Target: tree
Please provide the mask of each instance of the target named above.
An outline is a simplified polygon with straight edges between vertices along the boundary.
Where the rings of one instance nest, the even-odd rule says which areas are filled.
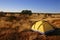
[[[22,10],[21,14],[27,14],[31,15],[32,13],[32,11],[30,10]]]
[[[0,17],[5,17],[6,13],[2,11],[0,13]]]

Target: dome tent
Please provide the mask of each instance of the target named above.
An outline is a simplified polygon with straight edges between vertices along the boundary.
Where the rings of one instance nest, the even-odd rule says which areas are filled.
[[[53,31],[54,30],[53,26],[48,23],[47,21],[41,20],[39,21],[34,24],[33,24],[31,29],[34,31],[37,31],[43,34],[46,34]]]

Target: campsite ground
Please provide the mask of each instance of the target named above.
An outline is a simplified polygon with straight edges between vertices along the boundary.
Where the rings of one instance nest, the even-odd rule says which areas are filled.
[[[31,30],[31,26],[37,21],[42,20],[46,20],[47,21],[52,25],[54,25],[52,26],[56,29],[57,27],[59,30],[54,33],[59,33],[60,34],[59,32],[60,32],[60,14],[41,14],[35,13],[37,14],[28,15],[16,13],[11,13],[13,14],[9,13],[7,13],[1,14],[0,12],[0,40],[60,40],[60,35],[41,35],[39,32],[35,32]]]

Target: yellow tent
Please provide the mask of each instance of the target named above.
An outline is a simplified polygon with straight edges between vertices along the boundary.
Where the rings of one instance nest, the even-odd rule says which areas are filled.
[[[37,31],[44,34],[50,31],[53,31],[55,29],[51,26],[53,25],[51,25],[46,21],[43,20],[36,22],[32,27],[31,29],[35,31]]]

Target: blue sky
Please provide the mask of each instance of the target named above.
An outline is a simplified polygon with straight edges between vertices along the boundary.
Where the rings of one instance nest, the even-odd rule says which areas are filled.
[[[7,11],[14,12],[19,12],[23,10],[32,10],[34,12],[59,12],[60,14],[60,0],[0,0],[0,11],[2,11],[9,12]]]

